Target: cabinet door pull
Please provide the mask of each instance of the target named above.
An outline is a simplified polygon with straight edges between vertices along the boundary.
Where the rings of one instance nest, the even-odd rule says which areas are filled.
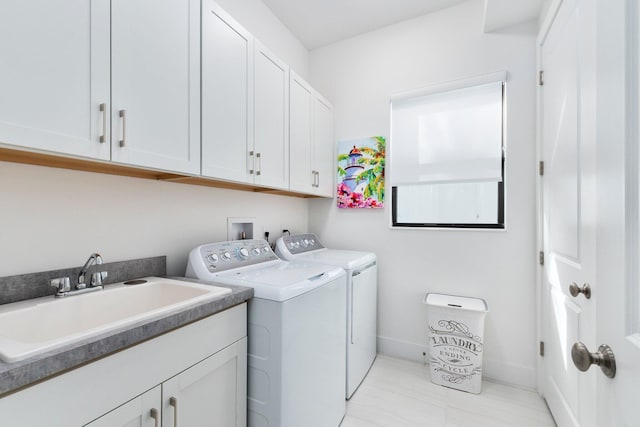
[[[122,138],[119,142],[120,147],[124,147],[126,143],[126,112],[123,108],[123,110],[119,110],[119,115],[122,119]]]
[[[261,153],[257,152],[259,153],[256,153],[256,158],[258,162],[258,166],[257,168],[256,175],[261,175]]]
[[[156,408],[152,408],[150,411],[150,417],[154,419],[154,427],[159,427],[159,414],[157,409]]]
[[[317,182],[316,183],[316,188],[319,188],[320,184],[320,172],[318,171],[316,171]]]
[[[174,427],[178,427],[178,409],[177,398],[175,397],[170,397],[169,402],[169,403],[174,409]]]
[[[253,168],[251,169],[249,169],[249,174],[254,174],[255,164],[255,160],[253,160]],[[254,151],[249,151],[249,157],[253,157],[254,155]]]
[[[106,109],[106,104],[102,102],[99,106],[99,110],[102,114],[102,133],[99,137],[99,142],[102,143],[106,142],[106,128],[107,124]]]

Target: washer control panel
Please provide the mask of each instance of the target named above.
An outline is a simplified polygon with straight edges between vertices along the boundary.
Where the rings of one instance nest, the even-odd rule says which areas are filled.
[[[225,242],[207,244],[200,247],[200,254],[202,261],[210,272],[216,272],[223,271],[278,259],[278,258],[265,240],[238,240]]]
[[[315,234],[307,233],[309,234],[299,234],[287,236],[282,236],[282,243],[284,244],[285,250],[294,255],[303,253],[324,248],[324,247],[320,242]]]

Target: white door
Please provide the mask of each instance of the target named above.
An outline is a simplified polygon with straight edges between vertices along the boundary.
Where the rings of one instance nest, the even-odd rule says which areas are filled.
[[[259,42],[255,40],[255,68],[254,103],[255,107],[254,128],[255,154],[255,183],[262,186],[288,190],[289,181],[289,67],[270,52]]]
[[[109,68],[110,42],[110,5],[108,0],[66,0],[53,2],[48,0],[0,1],[0,143],[15,145],[61,153],[104,159],[110,159],[109,128],[110,77]]]
[[[254,177],[253,134],[249,131],[253,125],[253,36],[236,22],[212,0],[202,1],[202,175],[241,182],[253,183]]]
[[[588,350],[595,353],[603,343],[611,347],[616,361],[616,373],[614,378],[607,378],[595,365],[587,372],[597,375],[598,403],[598,426],[640,426],[640,392],[640,277],[639,266],[640,249],[639,198],[640,168],[639,149],[640,121],[638,88],[640,83],[638,60],[640,56],[639,26],[640,22],[638,1],[614,2],[599,0],[597,5],[607,12],[598,14],[597,32],[600,37],[598,55],[598,111],[597,132],[598,180],[598,246],[597,281],[600,285],[598,296],[597,315],[598,319],[597,340]]]
[[[313,194],[315,187],[315,177],[312,166],[313,116],[313,110],[314,90],[299,76],[291,70],[290,75],[290,190]]]
[[[595,174],[594,81],[594,47],[590,34],[594,30],[588,16],[593,9],[587,0],[563,0],[547,32],[543,31],[540,38],[540,60],[544,75],[544,82],[540,89],[541,158],[544,163],[544,175],[541,179],[542,187],[542,247],[544,255],[541,302],[542,328],[541,333],[544,343],[541,388],[556,421],[560,427],[595,425],[595,386],[596,376],[595,372],[581,373],[575,368],[571,356],[572,345],[578,341],[592,347],[595,342],[595,304],[598,294],[595,272]],[[574,297],[568,292],[571,284],[582,287],[588,284],[594,293],[589,300],[582,293]]]
[[[85,427],[156,427],[162,425],[161,414],[161,385],[156,387],[135,398],[93,421],[85,425]]]
[[[111,0],[112,51],[112,161],[173,171],[200,174],[200,63],[199,59],[200,33],[199,0],[161,0]]]
[[[229,427],[246,427],[247,377],[247,338],[245,337],[163,383],[162,388],[163,410],[163,427],[194,426]]]
[[[336,172],[334,165],[334,160],[336,156],[333,137],[333,108],[331,104],[317,93],[314,93],[314,123],[313,160],[314,170],[316,174],[315,183],[316,193],[323,196],[331,197],[334,193],[334,176]]]

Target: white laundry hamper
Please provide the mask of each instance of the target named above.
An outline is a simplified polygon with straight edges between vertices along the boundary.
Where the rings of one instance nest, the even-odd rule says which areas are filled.
[[[482,368],[482,362],[484,350],[484,322],[488,309],[486,302],[482,299],[440,294],[427,293],[423,301],[427,306],[428,316],[430,376],[433,383],[467,392],[479,394],[481,390]]]

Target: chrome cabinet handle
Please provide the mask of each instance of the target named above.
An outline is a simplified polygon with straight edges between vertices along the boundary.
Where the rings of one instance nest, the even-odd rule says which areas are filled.
[[[159,414],[157,409],[156,408],[152,408],[150,411],[150,417],[154,419],[154,425],[155,427],[159,427]]]
[[[312,187],[317,187],[316,180],[317,175],[317,171],[313,170],[312,173]]]
[[[106,109],[106,104],[102,102],[99,106],[99,110],[102,114],[102,135],[99,136],[99,142],[102,143],[106,142],[106,128],[107,124]]]
[[[316,188],[319,188],[320,184],[320,172],[318,171],[316,171],[316,175],[317,179]]]
[[[605,375],[610,378],[614,378],[616,373],[616,364],[614,354],[611,348],[607,345],[601,345],[598,350],[599,351],[591,354],[585,344],[581,342],[577,342],[572,346],[571,355],[574,365],[581,371],[587,371],[592,364],[599,366]]]
[[[169,402],[169,403],[174,409],[174,427],[178,427],[178,409],[177,398],[175,397],[170,397]]]
[[[591,289],[589,284],[587,283],[582,286],[584,287],[579,287],[575,282],[570,284],[569,289],[570,293],[574,298],[576,297],[581,293],[583,293],[586,299],[590,299],[591,295]]]
[[[120,147],[124,147],[126,143],[126,112],[123,108],[123,110],[119,110],[119,115],[122,119],[122,138],[119,142]]]
[[[256,153],[256,158],[258,162],[258,166],[257,168],[256,175],[260,176],[261,174],[261,153],[257,152],[259,153]]]
[[[253,168],[249,170],[249,174],[254,174],[255,164],[255,160],[253,160]],[[254,151],[249,151],[249,157],[254,157]]]

